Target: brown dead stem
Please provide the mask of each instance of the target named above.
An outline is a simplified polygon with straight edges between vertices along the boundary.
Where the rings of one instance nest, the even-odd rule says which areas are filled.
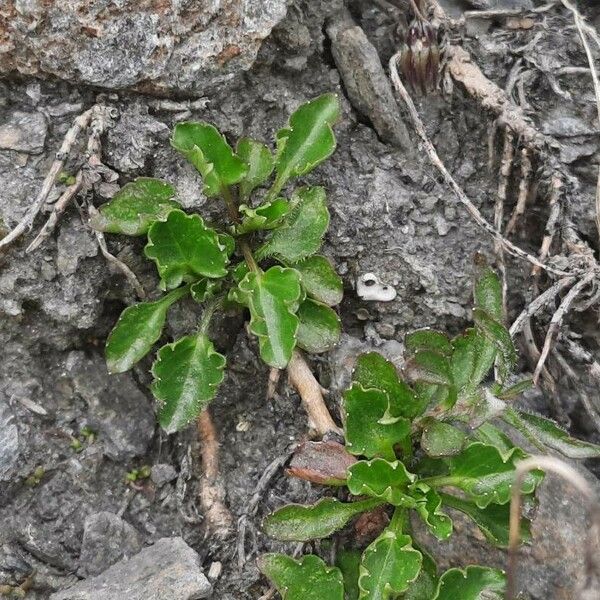
[[[529,195],[532,171],[532,166],[530,152],[529,148],[521,148],[521,169],[519,186],[518,199],[505,230],[505,236],[509,237],[516,227],[519,221],[525,212]]]
[[[204,408],[197,420],[197,428],[199,436],[203,467],[203,472],[200,482],[200,501],[206,521],[208,532],[220,538],[225,538],[231,533],[233,521],[232,515],[224,503],[225,491],[220,480],[219,467],[219,445],[215,428],[209,410]]]

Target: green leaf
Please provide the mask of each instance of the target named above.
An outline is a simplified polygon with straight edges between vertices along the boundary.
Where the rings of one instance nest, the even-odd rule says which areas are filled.
[[[301,295],[299,275],[294,269],[284,268],[275,265],[265,272],[249,272],[239,284],[239,289],[245,296],[251,316],[250,329],[258,337],[261,357],[268,365],[278,368],[285,368],[291,357],[296,343],[296,335],[300,321],[293,311]]]
[[[178,287],[187,276],[195,278],[202,276],[213,278],[224,277],[227,273],[226,266],[228,262],[227,248],[220,239],[216,231],[206,226],[199,214],[189,215],[179,210],[172,210],[165,221],[156,221],[150,228],[148,235],[148,243],[145,248],[145,255],[156,263],[161,280],[161,286],[167,289]]]
[[[249,233],[260,230],[269,230],[278,227],[280,223],[289,211],[289,203],[284,198],[279,198],[273,201],[263,204],[255,208],[250,207],[244,204],[240,205],[239,210],[242,215],[242,222],[236,226],[235,230],[238,235]]]
[[[414,392],[404,381],[400,380],[395,366],[378,353],[372,352],[359,355],[352,377],[353,381],[366,390],[371,388],[381,390],[388,396],[389,408],[383,421],[389,420],[393,421],[398,417],[405,417],[411,419],[421,414],[425,407],[424,403],[416,396]]]
[[[444,355],[438,352],[429,350],[417,351],[410,360],[407,366],[411,374],[412,378],[434,384],[447,385],[452,385],[451,371],[448,360]]]
[[[507,435],[499,429],[488,422],[483,424],[473,431],[473,436],[478,440],[488,445],[492,445],[498,449],[505,460],[508,460],[511,454],[514,450],[515,446]]]
[[[349,467],[347,485],[351,493],[355,495],[367,495],[384,500],[393,505],[411,508],[415,506],[415,501],[408,493],[408,485],[415,481],[416,476],[408,472],[404,464],[399,461],[389,462],[379,457],[370,461],[360,461]]]
[[[452,533],[453,527],[453,523],[449,516],[442,512],[441,508],[442,504],[442,500],[439,494],[434,490],[423,484],[416,483],[413,490],[418,494],[415,497],[417,500],[416,510],[429,529],[437,539],[442,540],[449,538]]]
[[[532,388],[534,384],[532,379],[524,379],[511,386],[500,391],[497,395],[497,397],[503,400],[513,400],[519,396],[524,392]]]
[[[358,582],[361,557],[361,552],[357,550],[350,550],[342,548],[337,552],[336,559],[336,566],[341,570],[344,582],[345,596],[346,600],[358,600],[359,594]]]
[[[491,504],[485,508],[480,508],[473,502],[442,493],[441,498],[444,505],[456,509],[470,517],[476,524],[488,541],[498,547],[507,548],[509,543],[509,524],[510,508],[509,504],[501,505],[495,504]],[[524,542],[529,542],[531,537],[529,520],[521,518],[521,540]]]
[[[454,568],[447,571],[440,578],[436,594],[432,600],[503,600],[506,583],[506,577],[502,571],[495,569],[477,566],[468,566],[465,570]]]
[[[384,391],[372,389],[366,390],[355,383],[344,395],[346,418],[345,424],[346,438],[346,446],[351,454],[358,455],[363,455],[369,458],[379,456],[391,460],[395,460],[394,446],[402,441],[410,435],[410,423],[407,419],[399,418],[395,421],[382,423],[381,421],[388,409],[388,398]]]
[[[297,345],[301,348],[311,353],[320,353],[330,350],[339,340],[341,329],[340,319],[335,311],[327,306],[311,299],[306,299],[299,307],[297,315],[300,322],[297,334]]]
[[[474,292],[475,306],[489,314],[492,318],[501,323],[504,321],[502,295],[502,285],[500,280],[496,273],[490,268],[486,268],[476,282]]]
[[[191,285],[190,290],[192,298],[198,303],[202,303],[216,295],[222,288],[222,281],[203,278]]]
[[[422,350],[429,350],[437,352],[448,357],[452,352],[452,346],[447,336],[440,332],[427,328],[415,331],[405,336],[405,346],[408,352],[413,353]]]
[[[462,450],[466,440],[466,436],[462,431],[451,425],[433,418],[428,418],[422,423],[423,431],[421,439],[421,446],[428,455],[435,458],[439,457],[450,456],[457,454]]]
[[[140,177],[122,187],[110,201],[102,205],[99,210],[90,220],[91,227],[99,231],[136,236],[146,234],[151,224],[155,221],[164,219],[171,210],[181,207],[174,199],[176,191],[171,185],[158,179]]]
[[[344,600],[343,578],[339,569],[335,567],[328,567],[323,560],[314,555],[306,555],[297,560],[283,554],[265,554],[258,559],[258,566],[260,570],[273,584],[281,596],[282,600]]]
[[[272,232],[265,244],[257,253],[257,258],[261,259],[273,255],[286,261],[295,262],[305,259],[319,250],[322,244],[322,240],[329,224],[329,214],[326,204],[326,197],[325,190],[321,187],[304,187],[295,191],[292,200],[292,207],[283,220],[280,226]]]
[[[236,150],[237,156],[245,163],[247,170],[245,175],[239,185],[241,200],[247,200],[254,189],[267,181],[272,172],[274,167],[273,158],[269,149],[263,144],[250,138],[240,138],[237,145]]]
[[[234,154],[233,150],[222,135],[213,125],[201,121],[199,122],[183,122],[176,124],[172,134],[171,143],[174,148],[183,154],[202,175],[204,186],[203,191],[208,198],[220,195],[227,186],[238,183],[246,176],[247,170],[246,164]]]
[[[373,542],[364,551],[361,563],[359,580],[360,600],[390,600],[406,590],[409,586],[418,576],[421,569],[422,559],[421,553],[413,548],[410,536],[397,533],[387,529]]]
[[[339,118],[340,110],[338,98],[335,94],[328,93],[320,96],[300,106],[290,117],[288,127],[277,131],[277,152],[275,161],[276,177],[274,187],[276,191],[281,190],[290,177],[300,176],[309,172],[326,159],[334,152],[336,144],[332,126]]]
[[[542,444],[559,452],[565,456],[574,459],[595,458],[600,456],[600,446],[587,442],[573,438],[565,431],[552,421],[543,417],[521,411],[508,410],[503,417],[505,421],[516,428],[520,431],[528,432],[530,436]]]
[[[514,448],[509,456],[504,456],[496,447],[477,442],[473,442],[462,453],[447,460],[450,476],[439,478],[436,484],[448,485],[462,490],[471,496],[479,508],[486,508],[490,503],[505,504],[510,501],[511,488],[515,477],[515,463],[524,458],[525,454],[518,448]],[[532,493],[544,475],[539,471],[533,471],[526,476],[522,489],[524,494]],[[433,487],[435,479],[425,481]]]
[[[128,370],[148,353],[160,337],[163,329],[168,309],[172,304],[189,293],[188,286],[172,291],[156,301],[140,303],[129,307],[124,310],[109,336],[106,343],[106,360],[109,373],[121,373]]]
[[[437,588],[437,566],[431,555],[415,544],[413,543],[414,548],[420,552],[423,558],[422,567],[418,577],[415,581],[411,583],[409,587],[403,596],[403,600],[431,600]]]
[[[330,306],[334,306],[340,303],[343,297],[343,284],[341,279],[337,274],[328,259],[323,256],[315,255],[290,265],[300,273],[301,282],[308,296],[325,304]]]
[[[159,421],[166,433],[172,433],[183,428],[196,418],[215,396],[217,389],[224,377],[225,357],[215,351],[213,344],[206,335],[199,333],[181,338],[174,343],[163,346],[159,351],[157,359],[152,368],[153,377],[152,392],[159,402]]]
[[[343,503],[333,498],[326,498],[310,506],[291,504],[282,508],[267,516],[263,522],[263,528],[266,534],[274,538],[285,541],[307,541],[327,537],[342,528],[354,517],[359,514],[370,510],[382,504],[382,500],[370,499],[348,503]]]
[[[459,389],[467,388],[467,392],[473,392],[485,378],[494,364],[497,353],[497,348],[495,343],[487,338],[476,329],[468,329],[465,333],[454,339],[452,343],[454,348],[450,363],[452,375],[455,385]]]
[[[494,319],[486,312],[477,308],[473,310],[473,317],[477,326],[490,341],[495,344],[499,352],[501,377],[503,381],[507,378],[517,362],[517,354],[510,334],[506,327]]]

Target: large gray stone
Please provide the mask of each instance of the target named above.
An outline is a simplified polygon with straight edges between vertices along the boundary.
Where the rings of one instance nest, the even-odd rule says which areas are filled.
[[[44,144],[47,133],[47,125],[44,116],[38,112],[28,112],[16,111],[11,113],[7,121],[0,125],[0,150],[12,150],[22,152],[29,154],[40,154],[44,149]]]
[[[123,558],[129,558],[139,552],[142,547],[142,541],[136,529],[117,515],[110,512],[104,511],[88,516],[85,522],[81,551],[79,573],[85,577],[98,575]]]
[[[286,0],[250,0],[245,2],[208,0],[202,2],[166,0],[123,0],[117,3],[106,0],[76,0],[68,2],[33,0],[26,2],[9,0],[0,7],[0,73],[18,72],[29,75],[53,75],[73,82],[113,89],[138,88],[145,91],[204,90],[207,84],[218,83],[236,72],[248,69],[253,63],[263,40],[284,16],[287,9]]]
[[[52,594],[49,600],[194,600],[209,597],[212,587],[200,568],[200,560],[198,554],[184,542],[183,538],[163,538],[131,558],[122,560],[100,575],[80,582],[69,589]]]

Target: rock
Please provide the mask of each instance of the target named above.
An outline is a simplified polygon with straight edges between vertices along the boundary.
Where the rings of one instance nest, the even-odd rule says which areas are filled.
[[[78,218],[70,220],[66,226],[61,227],[57,242],[57,250],[56,269],[63,275],[67,276],[72,275],[77,272],[78,267],[80,260],[96,256],[99,252],[97,243],[91,230]]]
[[[61,3],[33,0],[28,2],[11,2],[0,10],[0,18],[4,23],[0,48],[0,73],[18,72],[37,76],[52,75],[75,83],[114,89],[135,88],[146,91],[205,91],[207,85],[221,82],[237,72],[250,69],[263,40],[286,14],[287,0],[252,0],[245,2],[220,2],[213,0],[199,4],[169,0],[122,1],[108,5],[90,0],[77,0]]]
[[[0,398],[0,481],[8,481],[14,476],[19,460],[19,435],[17,425],[12,412],[6,402]]]
[[[534,7],[533,0],[467,0],[467,2],[475,8],[487,10],[496,9],[530,9]]]
[[[89,411],[87,420],[90,427],[99,433],[99,442],[103,443],[105,453],[108,457],[119,460],[141,455],[145,453],[154,431],[154,415],[146,397],[138,387],[130,373],[108,375],[103,358],[96,354],[89,358],[82,352],[75,351],[69,354],[66,361],[67,376],[71,378],[75,393],[82,397],[88,405]]]
[[[350,16],[340,19],[339,16],[333,19],[327,30],[332,42],[331,48],[334,59],[344,82],[349,98],[356,109],[371,120],[375,129],[382,140],[405,149],[411,144],[408,132],[404,124],[389,81],[385,73],[376,49],[369,41],[363,30],[355,25]]]
[[[168,464],[156,464],[151,467],[151,480],[159,487],[161,487],[167,483],[174,480],[177,476],[177,472],[173,466]]]
[[[31,154],[40,154],[44,149],[44,145],[47,133],[47,125],[44,116],[39,112],[27,112],[15,111],[9,115],[7,121],[0,126],[0,150],[11,150]]]
[[[85,577],[98,575],[123,558],[128,559],[142,550],[142,541],[136,529],[114,513],[106,512],[100,512],[88,516],[85,522],[80,558],[79,574]]]
[[[119,599],[136,600],[193,600],[209,597],[212,587],[200,568],[200,560],[198,554],[186,544],[182,538],[161,538],[154,545],[144,549],[130,559],[123,559],[98,576],[82,581],[70,588],[50,595],[50,600],[115,600]]]

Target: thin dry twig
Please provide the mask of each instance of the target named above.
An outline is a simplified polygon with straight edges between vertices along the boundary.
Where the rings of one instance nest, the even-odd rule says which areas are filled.
[[[525,212],[530,189],[532,170],[532,164],[529,148],[522,148],[521,153],[521,167],[519,189],[517,202],[505,230],[504,234],[507,238],[514,231],[518,222]]]
[[[465,207],[475,222],[501,243],[508,252],[518,257],[528,261],[533,265],[555,275],[565,276],[569,274],[547,265],[515,245],[507,239],[489,223],[485,219],[477,208],[471,201],[449,172],[439,157],[435,148],[427,135],[424,125],[409,94],[403,84],[399,76],[396,64],[400,53],[396,53],[390,60],[389,66],[392,82],[398,94],[406,105],[414,126],[422,140],[429,159],[442,175],[447,184],[452,189],[459,200]]]
[[[586,563],[588,579],[597,565],[597,560],[595,556],[600,528],[600,507],[591,486],[581,474],[565,462],[557,458],[549,456],[532,456],[516,464],[515,481],[512,487],[510,510],[509,543],[509,549],[507,575],[507,600],[516,600],[516,578],[518,551],[520,540],[521,500],[521,491],[526,475],[532,471],[539,469],[552,472],[558,475],[575,487],[587,505],[591,523],[585,548]]]
[[[324,436],[327,432],[334,432],[341,435],[342,431],[335,423],[328,410],[323,398],[321,387],[302,355],[299,351],[295,350],[287,367],[288,376],[291,384],[298,391],[304,407],[308,415],[310,424],[317,432],[320,436]]]
[[[539,261],[545,261],[549,254],[556,232],[557,226],[561,212],[560,198],[563,184],[561,177],[556,174],[551,177],[549,205],[550,211],[548,219],[546,223],[544,234],[540,249],[539,256]],[[536,278],[539,274],[540,270],[536,265],[531,272]]]
[[[594,271],[590,272],[577,282],[566,295],[551,319],[540,356],[533,377],[534,384],[537,384],[538,379],[552,345],[555,335],[557,334],[563,319],[580,293],[584,290],[587,285],[592,282],[596,275]]]
[[[73,145],[81,131],[87,128],[92,116],[93,106],[77,117],[71,127],[67,132],[45,179],[38,195],[25,215],[15,228],[0,240],[0,250],[11,244],[32,227],[34,220],[44,205],[50,192],[54,185],[61,171]]]
[[[200,481],[200,501],[206,521],[208,530],[214,535],[220,538],[225,538],[231,533],[233,521],[232,515],[224,503],[225,492],[220,482],[219,469],[219,445],[215,428],[208,409],[204,409],[197,420],[197,426],[200,442],[203,467],[203,474]]]
[[[479,11],[475,10],[465,11],[464,14],[465,19],[474,18],[483,18],[490,19],[497,18],[526,16],[527,15],[544,13],[549,11],[556,6],[557,2],[552,2],[542,6],[529,9],[497,9],[483,10]]]
[[[272,367],[269,372],[266,395],[266,400],[269,401],[274,397],[277,387],[279,381],[281,376],[282,371],[278,368]]]

